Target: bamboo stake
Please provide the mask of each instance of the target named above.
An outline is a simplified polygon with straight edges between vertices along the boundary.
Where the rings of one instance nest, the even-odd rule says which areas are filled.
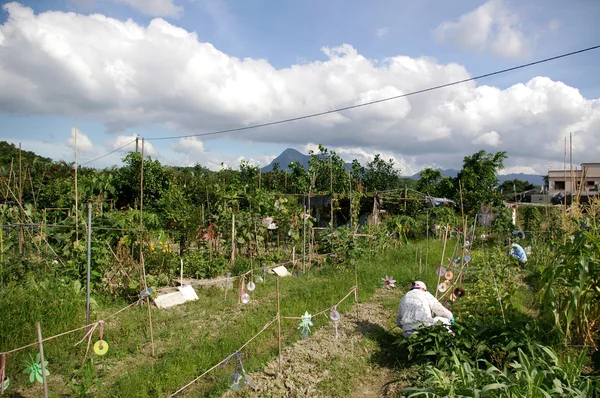
[[[232,230],[231,234],[232,238],[231,249],[231,264],[233,265],[235,261],[235,216],[233,212],[232,211]],[[233,207],[232,210],[233,211]]]
[[[445,253],[447,240],[448,232],[448,228],[446,225],[444,239],[443,251],[442,253],[440,266],[443,266],[444,262]],[[435,286],[436,294],[435,296],[437,300],[438,295],[438,291],[437,286],[439,285],[441,277],[438,272],[438,279],[436,287]]]
[[[354,262],[355,285],[355,291],[354,289],[356,312],[357,322],[361,321],[360,320],[359,315],[359,310],[358,291],[358,275],[357,264],[356,260],[353,260]]]
[[[21,173],[22,169],[22,146],[19,142],[19,152],[18,156],[19,168],[19,177],[18,182],[19,186],[18,195],[20,205],[22,202],[22,177]],[[19,239],[18,243],[19,255],[22,255],[23,243],[23,231],[22,224],[19,227]],[[24,223],[23,222],[23,210],[21,206],[19,214],[19,220],[20,224]]]
[[[565,136],[564,141],[564,158],[563,162],[564,182],[564,210],[563,208],[564,215],[566,215],[567,205],[567,183],[566,162],[566,142],[567,140]],[[566,234],[565,237],[566,239]]]
[[[45,364],[43,346],[43,340],[41,332],[41,327],[39,322],[37,321],[36,326],[38,341],[38,345],[40,356],[41,368],[43,384],[44,398],[48,398],[48,388],[47,384]]]
[[[74,121],[74,169],[75,167],[74,174],[74,191],[75,213],[75,225],[76,245],[78,245],[78,170],[77,147],[77,128],[76,121]]]
[[[276,287],[277,309],[277,323],[278,329],[277,333],[278,345],[278,355],[279,375],[283,374],[282,373],[282,364],[281,341],[281,324],[280,301],[279,277],[276,277]]]
[[[139,250],[139,257],[142,270],[142,275],[143,279],[144,289],[148,289],[145,268],[145,264],[143,254],[143,180],[145,141],[142,137],[141,161],[140,168],[140,221]],[[155,356],[155,347],[153,337],[153,329],[151,313],[150,302],[148,295],[146,301],[148,309],[148,315],[150,331],[151,344],[152,356]]]
[[[303,275],[306,271],[306,204],[303,209],[304,209],[303,217],[303,248],[302,253],[303,259],[302,263],[303,267]]]

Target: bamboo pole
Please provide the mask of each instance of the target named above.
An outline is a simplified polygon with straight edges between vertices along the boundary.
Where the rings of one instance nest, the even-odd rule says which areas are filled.
[[[143,279],[144,289],[148,289],[145,268],[145,264],[143,254],[143,180],[145,141],[142,137],[141,161],[140,166],[140,210],[139,241],[139,258],[141,266]],[[155,356],[155,347],[153,337],[153,329],[149,296],[146,296],[146,300],[148,311],[148,315],[150,331],[151,347],[152,356]]]
[[[88,212],[87,235],[87,261],[86,274],[87,278],[86,293],[86,324],[90,326],[90,301],[91,279],[91,233],[92,211],[92,204],[88,202],[87,206]]]
[[[78,245],[78,214],[79,216],[78,207],[78,169],[77,146],[77,128],[76,121],[74,121],[74,191],[75,213],[75,225],[76,245]]]
[[[42,336],[40,323],[36,321],[36,326],[38,342],[38,346],[40,355],[41,370],[42,374],[43,386],[44,398],[48,398],[48,389],[46,375],[45,363],[43,347],[43,340]]]
[[[356,259],[353,260],[354,264],[354,268],[355,284],[355,289],[354,291],[356,311],[357,322],[361,321],[360,320],[359,315],[359,310],[358,289],[358,274],[357,263]]]
[[[443,248],[440,265],[441,267],[442,265],[443,267],[446,248],[448,232],[448,228],[447,226],[445,227],[444,242]],[[435,288],[436,294],[435,296],[437,300],[438,295],[438,291],[437,287],[440,283],[441,277],[438,272],[438,279],[436,287]]]
[[[330,192],[331,196],[330,207],[331,232],[332,234],[334,230],[334,207],[333,200],[334,202],[333,183],[333,172],[332,157],[330,154]]]
[[[22,168],[22,146],[19,142],[19,151],[18,155],[19,171],[18,186],[19,184],[18,194],[19,204],[22,204],[22,174],[21,176]],[[22,255],[23,247],[23,229],[21,225],[19,227],[19,236],[18,243],[19,255]],[[20,206],[19,219],[20,225],[23,224],[23,211],[22,206]]]
[[[277,333],[278,345],[278,357],[279,375],[283,374],[282,373],[282,363],[281,340],[281,324],[280,301],[279,277],[276,276],[276,287],[277,309],[277,325],[278,329]]]
[[[232,208],[232,224],[231,235],[232,239],[231,248],[231,264],[233,267],[233,265],[235,261],[235,216],[233,212],[233,206]]]
[[[567,140],[565,136],[564,141],[564,157],[563,162],[564,182],[564,206],[563,211],[566,216],[567,204],[567,183],[566,162],[566,142]]]
[[[306,271],[306,204],[303,208],[304,212],[303,213],[303,248],[302,252],[303,260],[303,275]]]

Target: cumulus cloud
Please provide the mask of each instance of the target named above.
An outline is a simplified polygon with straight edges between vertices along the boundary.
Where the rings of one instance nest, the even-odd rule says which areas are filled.
[[[500,144],[500,138],[499,134],[495,131],[490,131],[490,132],[483,134],[480,135],[473,140],[473,144],[479,144],[487,146],[496,147]]]
[[[201,133],[273,121],[367,102],[468,78],[470,74],[464,67],[455,63],[442,64],[429,57],[413,58],[401,55],[379,60],[368,59],[349,44],[322,48],[327,59],[278,69],[263,59],[239,59],[221,52],[211,44],[199,41],[197,35],[158,18],[143,27],[130,20],[121,21],[98,14],[88,15],[58,12],[35,13],[17,2],[4,5],[9,17],[0,27],[0,113],[34,115],[72,115],[102,121],[117,138],[111,140],[113,149],[135,138],[122,133],[141,126],[161,124],[186,133]],[[348,111],[332,112],[320,117],[228,135],[229,139],[274,143],[300,148],[310,142],[338,148],[370,148],[392,154],[399,160],[415,157],[419,164],[456,164],[457,160],[488,145],[490,150],[507,150],[511,159],[529,159],[530,164],[546,165],[549,161],[562,158],[564,134],[574,132],[574,155],[583,162],[596,160],[593,148],[600,146],[600,100],[583,98],[577,89],[545,77],[536,78],[502,89],[472,82]],[[170,145],[187,144],[201,150],[206,143],[191,140]],[[147,141],[147,153],[157,152]]]
[[[508,9],[503,0],[489,0],[481,6],[470,12],[459,17],[458,21],[446,21],[442,23],[435,29],[434,34],[439,41],[457,44],[466,49],[482,52],[489,51],[499,56],[507,58],[521,58],[528,54],[529,43],[520,23],[518,14]]]
[[[175,4],[173,0],[117,0],[118,2],[126,4],[146,15],[158,17],[172,17],[177,18],[183,13],[183,7]]]
[[[110,151],[116,151],[122,153],[127,153],[132,151],[136,149],[136,139],[139,135],[133,134],[128,136],[126,135],[118,135],[113,139],[106,143],[106,145]],[[152,143],[146,140],[145,139],[143,143],[141,137],[138,141],[138,151],[141,152],[143,146],[144,156],[154,156],[159,154],[155,149]]]
[[[181,153],[190,154],[200,154],[204,152],[204,143],[195,137],[185,137],[180,139],[173,146],[174,151]]]
[[[75,146],[75,137],[77,140],[77,151],[88,154],[97,152],[94,146],[87,135],[75,127],[71,128],[71,135],[67,140],[67,144],[71,146]]]

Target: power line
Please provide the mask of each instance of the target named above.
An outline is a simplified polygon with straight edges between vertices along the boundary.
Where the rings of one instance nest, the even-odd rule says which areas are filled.
[[[501,74],[559,59],[594,50],[600,48],[600,45],[594,46],[540,60],[493,72],[484,74],[461,80],[435,86],[403,94],[354,105],[347,106],[327,111],[319,112],[291,118],[248,126],[202,133],[176,136],[146,138],[147,141],[176,139],[216,135],[247,130],[282,124],[312,118],[322,116],[329,114],[368,106],[397,99],[415,95],[440,89]]]
[[[118,148],[115,149],[103,155],[91,160],[84,163],[81,163],[80,166],[83,166],[90,163],[94,162],[112,154],[118,151],[135,142],[135,139],[131,141]]]

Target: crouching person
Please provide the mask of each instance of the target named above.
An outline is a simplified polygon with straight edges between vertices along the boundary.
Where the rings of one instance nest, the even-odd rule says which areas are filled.
[[[431,293],[427,292],[427,288],[424,282],[418,281],[412,283],[408,292],[400,300],[396,321],[397,325],[402,328],[404,337],[408,337],[418,329],[423,326],[428,327],[441,323],[448,326],[454,321],[453,314],[440,303]],[[431,316],[433,312],[435,317]]]

